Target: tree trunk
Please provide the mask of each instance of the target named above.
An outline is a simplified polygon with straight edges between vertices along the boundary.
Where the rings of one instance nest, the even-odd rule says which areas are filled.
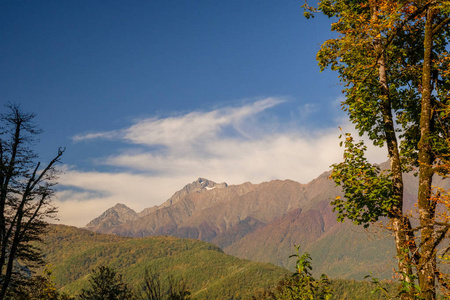
[[[393,187],[393,197],[398,201],[392,208],[390,214],[394,236],[399,271],[402,275],[404,281],[411,282],[412,269],[411,266],[411,261],[408,249],[408,240],[409,219],[403,215],[403,181],[400,157],[393,119],[391,101],[390,97],[388,80],[386,72],[385,58],[381,40],[378,38],[374,40],[374,47],[380,54],[377,63],[381,102],[380,103],[383,120],[383,124],[388,152],[390,163],[390,169],[392,173]],[[414,290],[409,291],[411,292],[402,295],[400,299],[413,299]],[[375,11],[379,8],[372,6],[372,16],[376,19]]]
[[[399,271],[406,282],[411,282],[411,273],[412,275],[411,263],[408,248],[408,234],[407,234],[409,219],[403,215],[403,182],[400,158],[391,109],[391,105],[383,54],[378,61],[379,79],[381,90],[381,105],[387,146],[390,163],[390,169],[392,173],[393,187],[393,196],[397,202],[392,208],[390,213],[391,215],[390,219],[392,223],[394,234]],[[414,291],[410,291],[410,293],[402,295],[402,299],[411,299]]]
[[[432,112],[432,107],[431,60],[433,45],[433,34],[432,29],[435,13],[433,9],[427,9],[424,42],[424,58],[422,76],[422,94],[420,124],[420,131],[421,135],[418,147],[419,153],[419,165],[420,163],[419,176],[418,205],[421,230],[421,256],[417,267],[419,283],[421,290],[420,296],[427,300],[434,299],[436,295],[435,288],[435,277],[434,272],[436,265],[436,253],[434,249],[434,212],[435,204],[430,200],[433,171],[432,165],[433,160],[431,140]]]

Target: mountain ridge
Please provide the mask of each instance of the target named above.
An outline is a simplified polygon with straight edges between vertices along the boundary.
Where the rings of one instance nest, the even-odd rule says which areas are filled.
[[[371,270],[386,279],[391,278],[395,264],[395,248],[388,232],[380,228],[374,227],[378,233],[369,232],[358,226],[354,226],[351,222],[339,223],[329,202],[337,196],[344,197],[342,190],[329,179],[331,172],[327,171],[305,185],[291,180],[274,180],[255,184],[248,182],[238,185],[228,185],[224,183],[218,189],[213,181],[201,178],[186,186],[161,205],[153,208],[149,213],[116,225],[105,226],[87,229],[105,233],[111,233],[124,236],[139,237],[162,235],[197,239],[213,243],[223,249],[228,254],[243,258],[261,262],[268,262],[293,270],[293,263],[287,259],[295,250],[294,245],[301,245],[302,249],[311,253],[317,274],[324,272],[335,278],[362,279]],[[405,185],[404,201],[406,209],[412,209],[416,194],[417,178],[408,173],[404,175]],[[448,180],[443,186],[449,186]]]

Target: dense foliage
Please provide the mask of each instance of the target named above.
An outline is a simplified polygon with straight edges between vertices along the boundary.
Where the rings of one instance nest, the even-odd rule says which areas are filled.
[[[339,73],[339,78],[344,85],[342,106],[361,135],[366,134],[376,146],[386,146],[390,162],[390,172],[382,172],[366,161],[364,144],[355,142],[351,136],[345,135],[344,161],[334,165],[332,177],[344,190],[346,198],[333,201],[340,220],[347,218],[358,224],[368,226],[382,217],[388,217],[395,240],[399,271],[403,288],[401,297],[405,299],[435,299],[438,282],[444,289],[450,288],[448,278],[439,267],[437,251],[450,230],[449,215],[436,213],[448,210],[448,205],[442,201],[445,190],[432,191],[434,174],[449,176],[450,156],[449,119],[450,105],[450,57],[448,50],[450,39],[450,0],[320,0],[316,8],[305,5],[307,18],[319,11],[334,20],[331,29],[337,33],[337,37],[324,42],[317,56],[321,69],[330,68]],[[404,186],[402,172],[416,170],[419,178],[417,212],[410,214],[404,210],[403,199]],[[414,228],[412,218],[417,218],[418,227]]]

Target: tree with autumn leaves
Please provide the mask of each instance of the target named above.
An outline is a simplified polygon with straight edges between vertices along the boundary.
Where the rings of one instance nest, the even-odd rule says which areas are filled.
[[[445,0],[320,0],[315,7],[304,4],[306,18],[312,17],[317,13],[322,13],[333,20],[331,30],[337,33],[337,37],[324,42],[316,57],[322,70],[329,68],[339,73],[345,97],[341,104],[361,136],[366,133],[376,146],[386,146],[390,164],[389,171],[382,171],[367,161],[364,155],[366,146],[348,134],[344,134],[344,161],[333,166],[332,178],[345,192],[345,199],[335,199],[333,204],[340,220],[348,219],[366,227],[384,217],[388,218],[394,236],[398,261],[398,271],[402,278],[403,285],[401,299],[435,299],[437,285],[448,291],[450,283],[439,268],[439,258],[450,249],[443,244],[450,231],[450,219],[446,213],[449,207],[445,190],[434,187],[433,178],[449,175],[450,155],[449,133],[450,93],[450,57],[449,50],[450,28],[450,0]],[[416,212],[406,212],[403,203],[403,172],[416,172],[419,179]]]

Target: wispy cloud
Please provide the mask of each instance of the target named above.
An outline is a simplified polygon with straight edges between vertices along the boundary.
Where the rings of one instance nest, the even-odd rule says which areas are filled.
[[[72,138],[74,140],[73,141],[77,142],[85,140],[102,139],[116,139],[121,137],[120,131],[112,131],[108,132],[90,133],[82,135],[77,135]]]
[[[156,118],[152,118],[141,120],[132,126],[128,128],[116,131],[100,132],[74,136],[74,141],[90,140],[95,139],[121,139],[131,143],[145,145],[162,145],[172,147],[189,145],[198,141],[207,140],[215,137],[224,129],[229,126],[233,128],[237,129],[242,121],[267,109],[278,105],[284,101],[283,99],[271,98],[256,101],[256,102],[238,107],[228,107],[206,112],[192,112],[181,116],[164,118],[160,119]]]
[[[138,121],[130,127],[114,131],[75,136],[76,141],[102,139],[122,140],[128,144],[129,149],[101,159],[102,164],[115,167],[121,167],[124,171],[119,173],[81,172],[68,169],[59,181],[68,189],[60,193],[59,202],[61,219],[63,223],[82,226],[108,208],[118,202],[124,203],[137,210],[159,204],[170,197],[173,193],[198,177],[205,177],[218,182],[225,181],[230,184],[237,184],[247,181],[257,183],[273,179],[290,179],[306,183],[318,176],[333,163],[341,160],[342,154],[337,137],[339,133],[338,126],[307,131],[300,128],[280,126],[276,123],[267,123],[266,119],[260,118],[261,113],[284,102],[284,99],[270,98],[235,107],[229,107],[203,112],[193,112],[175,117],[143,119]],[[370,149],[369,157],[378,162],[385,160],[386,154],[378,149]],[[164,147],[152,147],[159,145]]]

